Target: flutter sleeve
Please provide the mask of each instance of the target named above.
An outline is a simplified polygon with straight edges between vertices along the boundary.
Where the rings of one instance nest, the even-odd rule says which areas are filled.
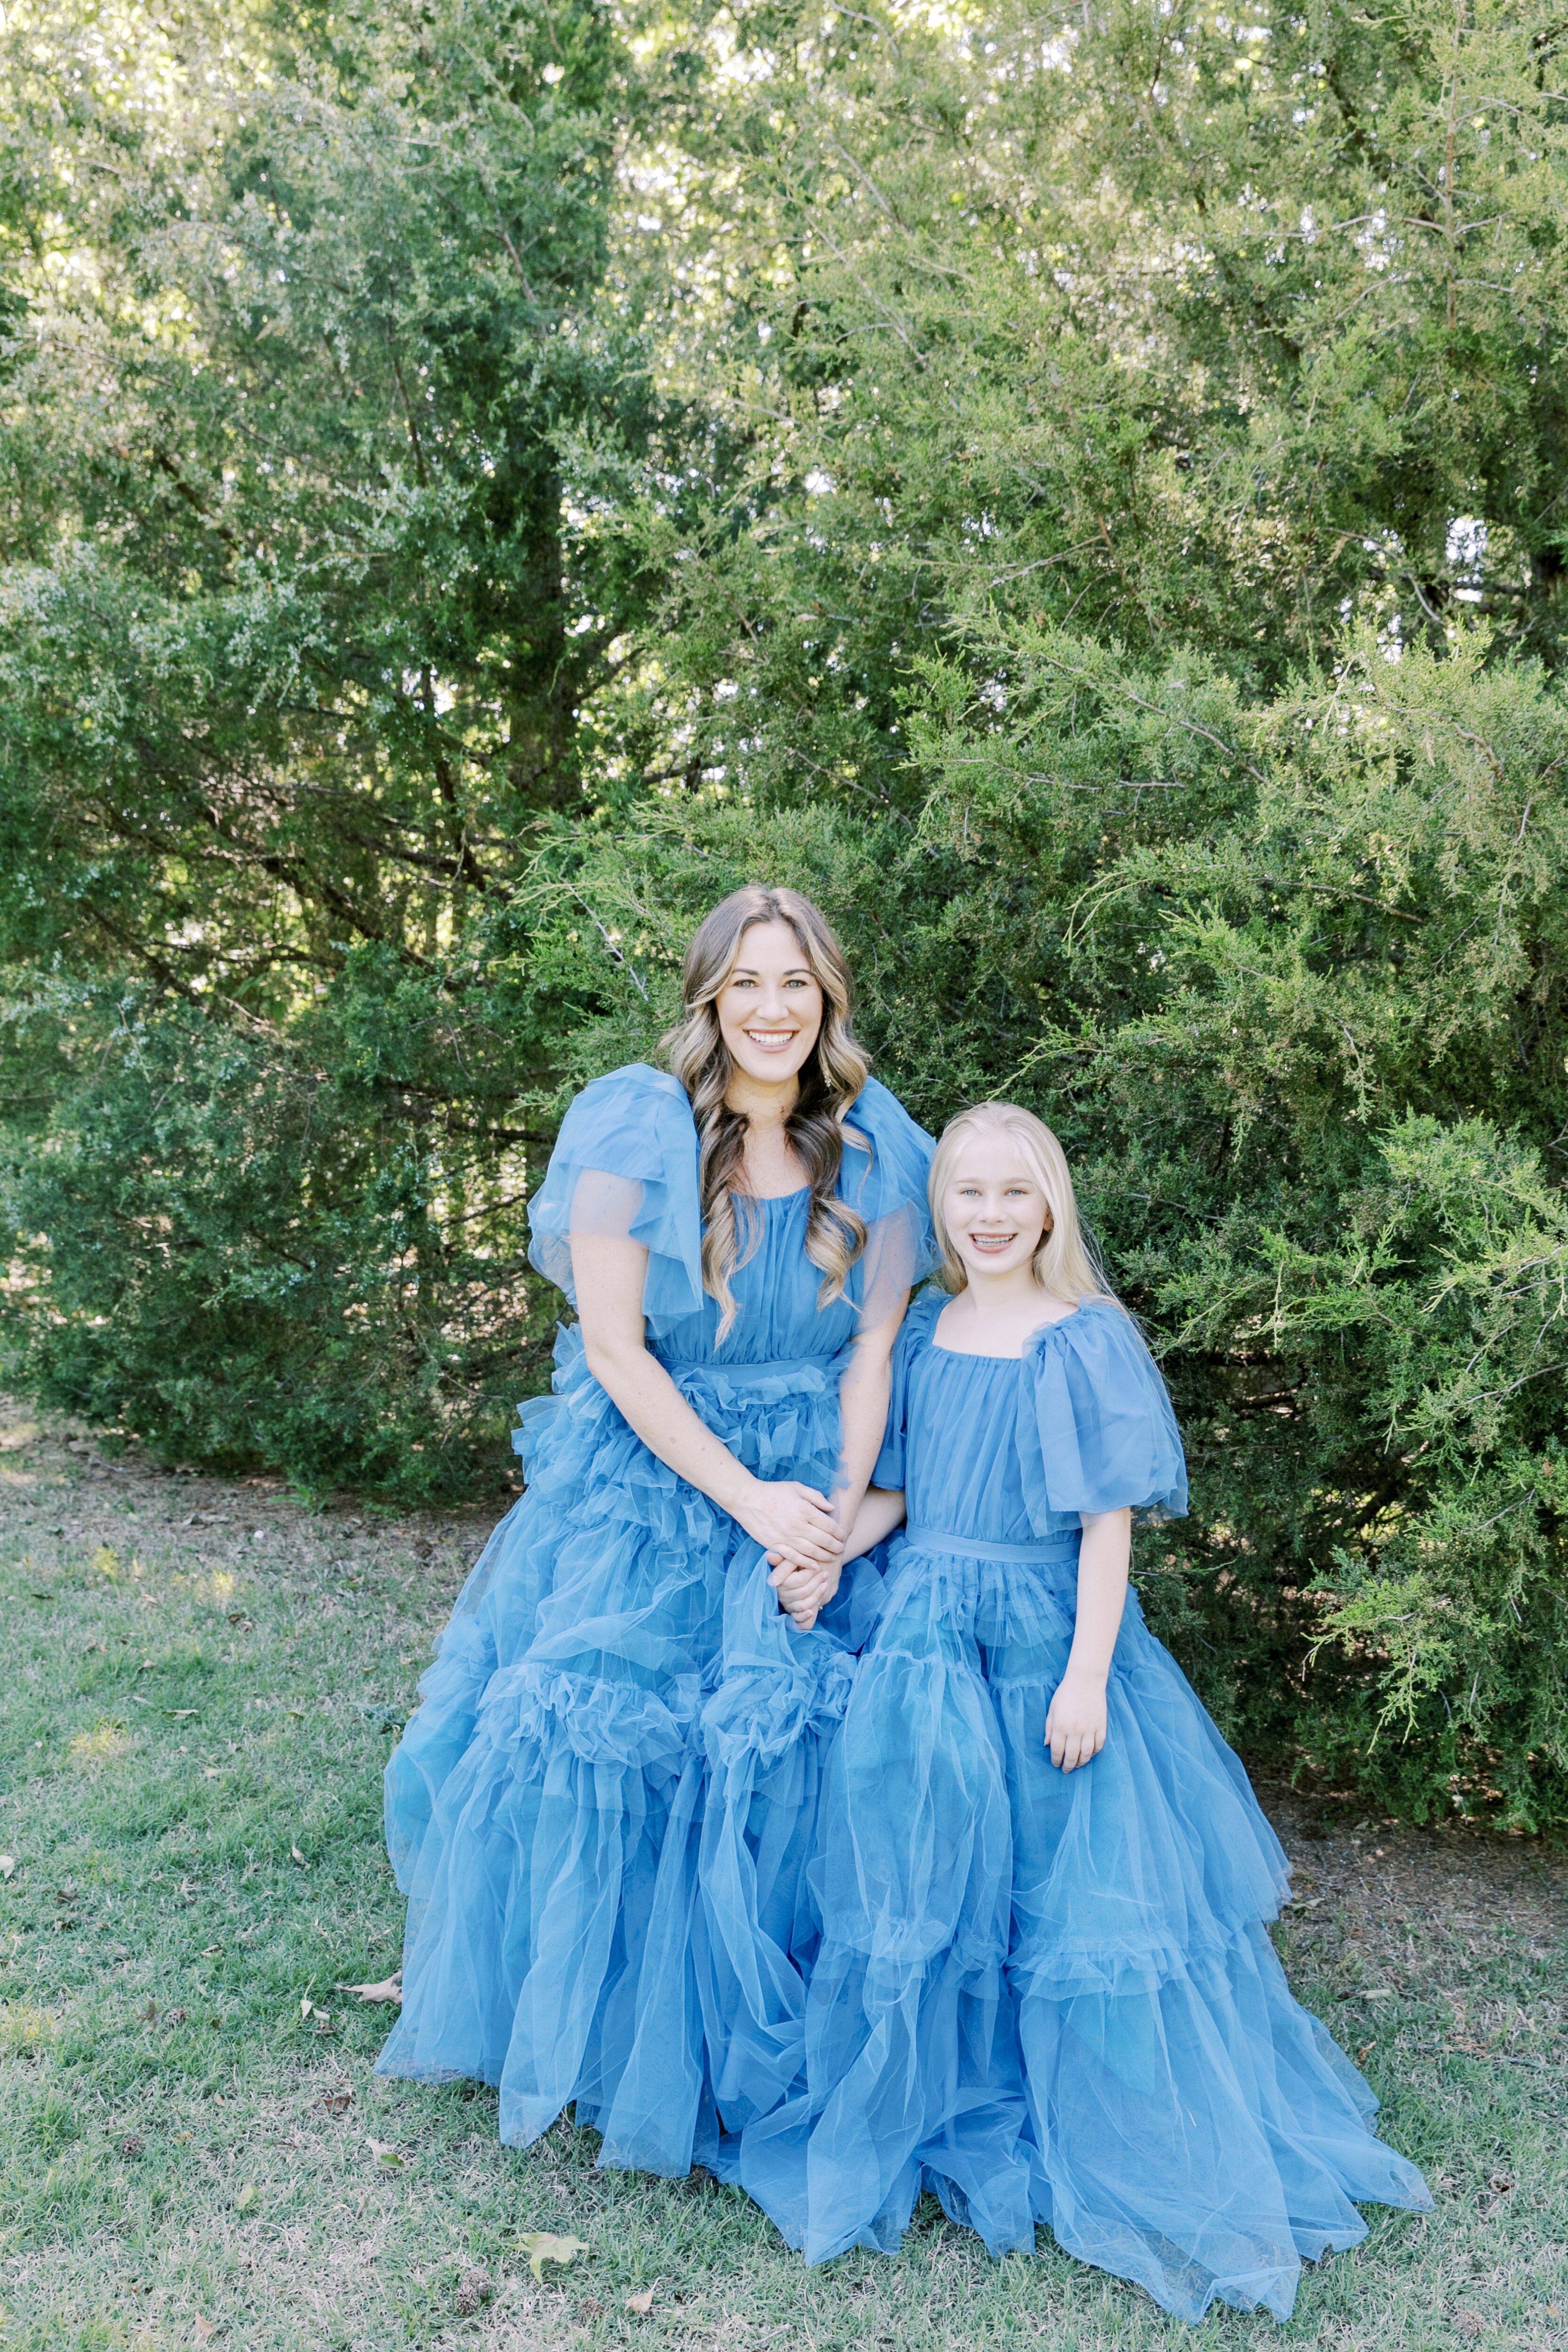
[[[697,1135],[689,1100],[677,1078],[637,1063],[592,1082],[574,1098],[566,1114],[542,1183],[530,1205],[531,1262],[574,1304],[570,1247],[572,1235],[629,1238],[649,1253],[643,1302],[645,1318],[656,1324],[700,1311],[702,1301]]]
[[[1020,1386],[1018,1437],[1031,1515],[1040,1527],[1053,1515],[1101,1513],[1129,1507],[1146,1523],[1182,1517],[1187,1510],[1187,1484],[1183,1447],[1166,1387],[1132,1318],[1112,1305],[1089,1301],[1073,1315],[1035,1335],[1026,1351],[1026,1377]]]
[[[872,1327],[896,1313],[903,1298],[931,1273],[939,1262],[927,1204],[927,1175],[934,1147],[931,1138],[914,1122],[889,1089],[870,1078],[848,1114],[847,1127],[871,1148],[851,1141],[847,1144],[839,1186],[841,1197],[868,1223],[867,1246],[853,1273],[850,1288],[863,1328]]]

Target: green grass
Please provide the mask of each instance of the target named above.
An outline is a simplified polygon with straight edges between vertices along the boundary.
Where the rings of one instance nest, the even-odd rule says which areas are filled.
[[[282,1493],[112,1473],[0,1419],[0,1596],[8,1648],[0,1724],[0,1852],[15,1860],[0,1902],[0,2347],[277,2347],[698,2346],[1146,2347],[1272,2340],[1415,2352],[1486,2341],[1530,2351],[1568,2339],[1568,2165],[1563,2147],[1564,1952],[1540,1927],[1561,1890],[1549,1864],[1506,1848],[1468,1857],[1478,1894],[1458,1926],[1453,1900],[1382,1902],[1349,1831],[1304,1850],[1312,1880],[1331,1889],[1283,1938],[1297,1989],[1365,2059],[1392,2138],[1428,2169],[1439,2205],[1427,2220],[1373,2210],[1368,2243],[1307,2273],[1289,2328],[1226,2312],[1187,2332],[1128,2287],[1064,2259],[1042,2232],[1039,2257],[994,2263],[926,2202],[900,2263],[857,2253],[808,2273],[738,2193],[595,2172],[594,2138],[563,2122],[531,2152],[501,2150],[489,2091],[376,2082],[370,2070],[389,2018],[331,1990],[396,1966],[401,1911],[379,1842],[383,1717],[401,1715],[478,1528],[312,1519]],[[537,2229],[577,2234],[590,2251],[536,2286],[518,2241]],[[471,2316],[458,2308],[459,2282],[479,2268],[495,2292]],[[181,1526],[201,1506],[229,1514],[226,1525]],[[628,2314],[626,2297],[652,2286],[651,2314]],[[1426,1846],[1404,1842],[1417,1885]]]

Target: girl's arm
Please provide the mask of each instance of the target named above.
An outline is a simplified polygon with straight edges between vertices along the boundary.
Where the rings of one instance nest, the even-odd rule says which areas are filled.
[[[647,1346],[642,1305],[647,1251],[626,1238],[573,1234],[571,1244],[573,1274],[587,1366],[637,1434],[661,1461],[733,1517],[760,1544],[802,1568],[836,1572],[843,1541],[837,1513],[826,1496],[797,1481],[762,1481],[747,1470],[700,1419]]]
[[[840,1387],[841,1447],[838,1481],[833,1496],[840,1529],[857,1528],[871,1471],[884,1441],[891,1383],[891,1356],[907,1303],[907,1293],[894,1316],[858,1335]],[[780,1557],[780,1548],[770,1548],[771,1581],[779,1593],[781,1606],[801,1630],[808,1630],[821,1608],[836,1594],[844,1560],[856,1555],[846,1550],[820,1568]]]
[[[1131,1513],[1128,1508],[1082,1517],[1083,1532],[1079,1568],[1076,1626],[1067,1667],[1050,1703],[1044,1736],[1054,1764],[1068,1772],[1090,1760],[1104,1747],[1107,1728],[1106,1682],[1123,1612],[1130,1569]]]
[[[894,1315],[857,1337],[840,1387],[841,1448],[838,1483],[834,1496],[840,1528],[846,1532],[856,1524],[885,1435],[891,1388],[890,1360],[907,1306],[907,1293]]]
[[[845,1547],[843,1564],[868,1553],[902,1524],[906,1516],[905,1496],[902,1491],[869,1486],[857,1514]]]

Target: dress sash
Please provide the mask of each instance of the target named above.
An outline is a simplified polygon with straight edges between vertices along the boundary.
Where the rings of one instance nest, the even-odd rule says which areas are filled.
[[[1045,1565],[1068,1561],[1077,1556],[1080,1539],[1079,1530],[1064,1531],[1063,1535],[1026,1543],[990,1541],[958,1533],[911,1526],[904,1530],[906,1544],[918,1550],[955,1557],[1023,1565]]]

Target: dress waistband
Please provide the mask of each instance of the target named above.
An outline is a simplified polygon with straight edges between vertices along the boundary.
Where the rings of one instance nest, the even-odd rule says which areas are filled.
[[[672,1376],[700,1373],[749,1382],[813,1371],[835,1375],[842,1370],[847,1360],[847,1349],[824,1358],[777,1360],[751,1363],[728,1363],[708,1360],[686,1360],[657,1359]]]
[[[911,1526],[905,1528],[905,1541],[916,1550],[1008,1563],[1045,1565],[1075,1558],[1080,1542],[1078,1531],[1068,1531],[1060,1536],[1026,1543],[991,1541],[956,1533]]]

